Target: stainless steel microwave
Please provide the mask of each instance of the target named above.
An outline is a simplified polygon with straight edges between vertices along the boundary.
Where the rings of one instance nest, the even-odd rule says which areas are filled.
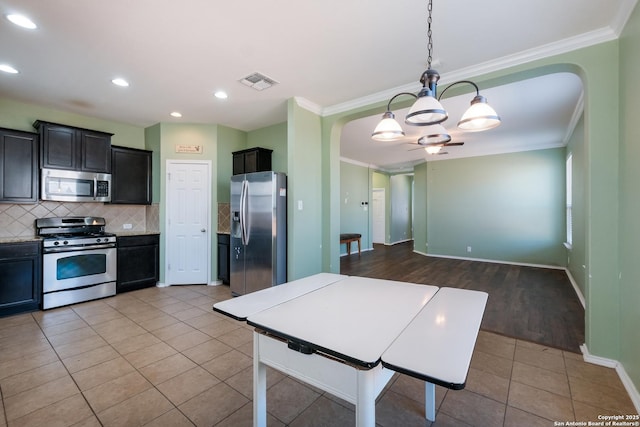
[[[76,202],[111,202],[111,174],[86,172],[42,168],[41,171],[41,200]]]

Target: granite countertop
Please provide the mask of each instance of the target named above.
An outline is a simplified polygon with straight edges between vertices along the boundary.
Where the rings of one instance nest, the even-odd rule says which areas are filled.
[[[118,237],[145,235],[158,235],[161,233],[158,231],[118,231],[113,233]]]

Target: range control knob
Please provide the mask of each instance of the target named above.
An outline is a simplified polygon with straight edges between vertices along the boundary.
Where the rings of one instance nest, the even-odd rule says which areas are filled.
[[[69,243],[69,242],[65,240],[64,242],[63,240],[63,245],[68,245]]]
[[[55,246],[57,246],[61,243],[57,241],[56,241],[52,244]]]

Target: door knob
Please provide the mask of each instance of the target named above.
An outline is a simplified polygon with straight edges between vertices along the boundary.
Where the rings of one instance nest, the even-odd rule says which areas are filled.
[[[203,232],[207,231],[203,228],[201,230],[201,232],[205,233]]]

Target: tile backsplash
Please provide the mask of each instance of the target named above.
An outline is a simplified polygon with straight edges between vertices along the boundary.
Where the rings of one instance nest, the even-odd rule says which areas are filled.
[[[36,218],[74,216],[91,216],[104,217],[106,221],[106,232],[122,232],[124,224],[131,224],[131,229],[125,231],[140,232],[159,231],[159,204],[146,205],[114,205],[98,203],[77,203],[44,201],[36,204],[0,204],[0,238],[27,237],[33,237],[35,233],[35,222]]]
[[[230,233],[230,203],[218,203],[218,222],[217,231],[220,233]]]

